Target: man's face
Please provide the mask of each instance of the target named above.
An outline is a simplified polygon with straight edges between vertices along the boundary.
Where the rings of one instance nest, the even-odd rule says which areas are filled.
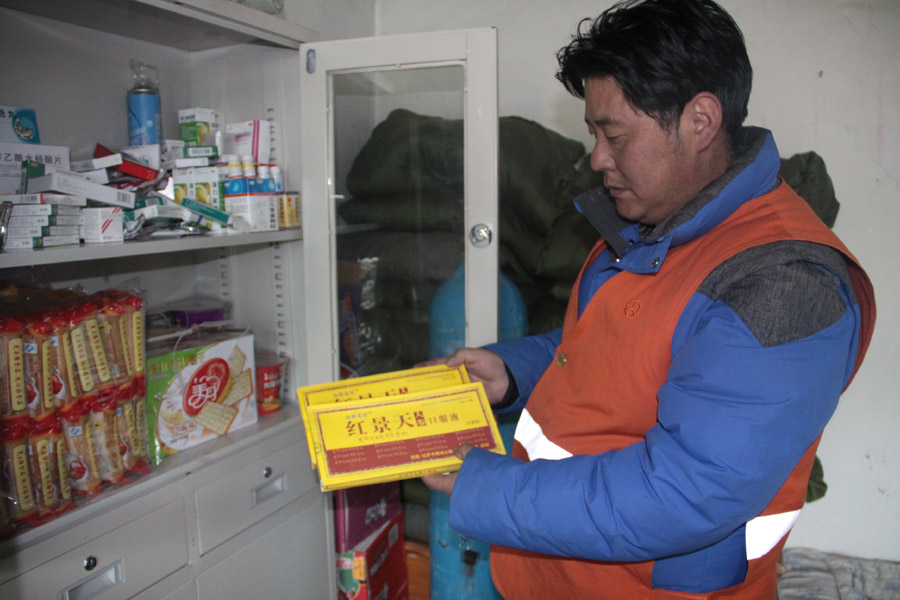
[[[633,108],[627,101],[618,83],[610,77],[593,77],[585,80],[585,118],[589,131],[596,140],[591,155],[591,169],[604,172],[604,182],[616,204],[618,214],[626,219],[652,225],[664,220],[698,191],[693,181],[696,168],[691,152],[685,147],[681,133],[688,121],[683,117],[672,131],[666,131],[649,115]]]

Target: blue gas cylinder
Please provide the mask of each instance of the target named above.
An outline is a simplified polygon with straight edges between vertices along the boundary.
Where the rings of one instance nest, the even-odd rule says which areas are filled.
[[[450,527],[448,519],[449,497],[444,493],[431,491],[429,497],[430,581],[431,600],[503,600],[490,579],[489,544],[461,535]],[[465,344],[464,281],[464,264],[460,266],[438,289],[431,304],[429,319],[429,353],[432,358],[450,355]],[[516,339],[527,334],[527,312],[520,292],[508,277],[499,273],[498,337],[500,341]],[[507,452],[511,451],[514,432],[519,413],[497,415],[498,427]]]

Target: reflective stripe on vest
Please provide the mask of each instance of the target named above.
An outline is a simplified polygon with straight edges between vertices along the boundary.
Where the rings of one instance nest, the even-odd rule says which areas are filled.
[[[762,557],[775,547],[792,528],[800,513],[800,509],[792,511],[756,517],[745,524],[745,539],[747,560],[751,560]],[[527,409],[523,409],[516,428],[514,438],[524,449],[530,462],[537,459],[556,460],[572,457],[574,455],[547,438],[539,424],[532,418]]]

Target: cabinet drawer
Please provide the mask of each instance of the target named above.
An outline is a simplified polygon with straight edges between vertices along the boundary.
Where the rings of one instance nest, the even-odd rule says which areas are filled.
[[[0,587],[0,597],[5,599],[54,598],[61,600],[110,600],[130,597],[188,563],[188,557],[184,503],[183,499],[178,499],[21,575]]]
[[[199,550],[202,555],[273,512],[283,507],[317,485],[314,473],[310,468],[300,443],[293,443],[285,448],[229,474],[214,482],[200,488],[195,493]]]

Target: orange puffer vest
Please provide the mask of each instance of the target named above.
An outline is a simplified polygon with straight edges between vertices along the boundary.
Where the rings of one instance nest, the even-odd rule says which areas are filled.
[[[641,441],[657,420],[657,390],[665,381],[670,362],[673,332],[686,304],[712,270],[737,253],[752,247],[781,240],[803,240],[831,246],[846,255],[862,316],[856,367],[861,363],[874,326],[874,297],[868,278],[848,250],[791,188],[783,183],[772,192],[747,202],[709,233],[684,244],[670,248],[660,271],[654,276],[623,271],[604,284],[579,317],[577,313],[578,283],[572,292],[555,360],[543,375],[528,400],[527,412],[549,441],[571,454],[593,455]],[[749,560],[746,578],[742,584],[704,595],[653,589],[651,581],[654,562],[598,562],[538,554],[502,547],[491,548],[492,573],[499,591],[509,600],[544,599],[551,589],[554,597],[664,600],[677,598],[732,599],[772,599],[776,592],[776,563],[787,534],[762,556]],[[776,515],[799,510],[804,503],[807,483],[819,440],[814,441],[762,515]],[[616,348],[601,361],[595,360],[599,331],[604,343]],[[606,249],[603,240],[593,250],[578,277]],[[527,461],[529,456],[517,439],[512,454]]]

